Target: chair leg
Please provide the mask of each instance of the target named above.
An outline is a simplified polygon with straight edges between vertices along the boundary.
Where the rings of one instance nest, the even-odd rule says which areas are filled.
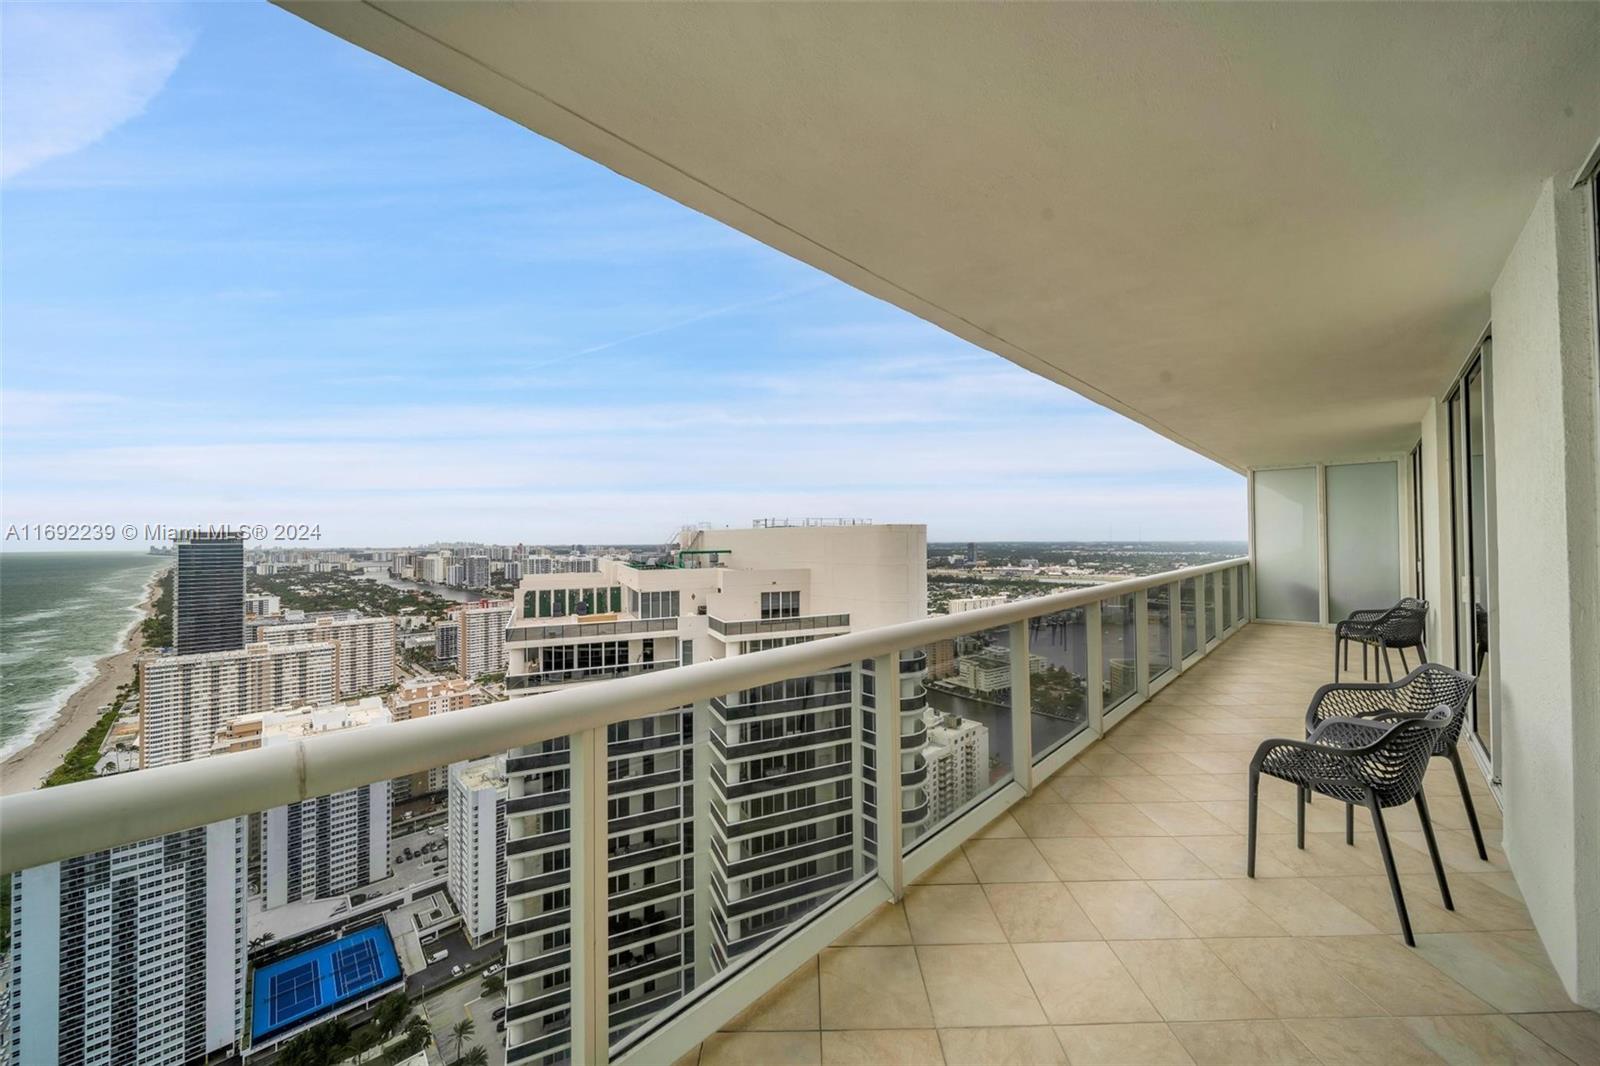
[[[1396,649],[1402,661],[1403,674],[1410,674],[1410,669],[1409,664],[1405,655],[1405,650],[1403,647]]]
[[[1307,794],[1306,786],[1300,785],[1297,789],[1297,848],[1304,851],[1305,843],[1305,810]]]
[[[1340,675],[1340,659],[1341,649],[1345,647],[1345,642],[1341,639],[1336,638],[1334,652],[1334,681],[1338,682]],[[1348,668],[1347,658],[1349,653],[1345,649],[1346,664],[1346,668]]]
[[[1486,848],[1463,766],[1456,748],[1452,746],[1448,749],[1447,756],[1453,767],[1479,855],[1481,860],[1488,861]]]
[[[1354,842],[1354,811],[1353,804],[1347,803],[1345,815],[1346,827],[1345,826],[1347,845],[1353,846]]]
[[[1247,834],[1247,877],[1255,878],[1255,866],[1257,835],[1257,817],[1259,778],[1259,771],[1252,769],[1249,778]]]
[[[1368,647],[1364,642],[1361,644],[1362,656],[1362,677],[1364,681],[1369,680],[1368,675],[1367,659],[1368,655]]]
[[[1367,804],[1373,820],[1375,833],[1386,871],[1405,943],[1409,946],[1415,947],[1415,941],[1405,904],[1390,844],[1379,805],[1375,797],[1369,794],[1367,798]]]
[[[1389,682],[1393,683],[1394,679],[1387,645],[1380,644],[1383,660],[1383,665]],[[1374,668],[1374,675],[1377,676],[1376,663],[1377,650],[1375,651]]]
[[[1454,910],[1453,902],[1449,889],[1444,868],[1439,854],[1435,837],[1423,791],[1419,788],[1415,800],[1424,836],[1428,846],[1445,909]]]
[[[1427,656],[1425,644],[1419,643],[1417,647],[1420,663],[1425,664],[1429,662],[1429,660]]]

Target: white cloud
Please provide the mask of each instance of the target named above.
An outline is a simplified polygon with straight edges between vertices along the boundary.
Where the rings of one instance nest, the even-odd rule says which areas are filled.
[[[10,178],[49,160],[76,152],[97,142],[120,125],[141,114],[164,86],[189,48],[192,39],[173,25],[170,6],[158,4],[94,5],[5,4],[3,10],[0,95],[3,99],[3,139],[0,143],[0,177]]]

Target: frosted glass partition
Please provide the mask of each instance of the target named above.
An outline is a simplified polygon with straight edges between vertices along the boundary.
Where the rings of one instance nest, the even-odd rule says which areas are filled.
[[[1312,467],[1257,471],[1254,476],[1255,575],[1258,617],[1273,620],[1318,622],[1319,618],[1319,545],[1316,470]]]
[[[1400,571],[1398,469],[1395,461],[1328,466],[1326,472],[1330,620],[1341,620],[1355,610],[1388,607],[1400,597]]]

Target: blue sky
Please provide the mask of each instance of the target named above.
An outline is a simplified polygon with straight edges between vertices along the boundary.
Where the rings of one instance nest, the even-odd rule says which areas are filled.
[[[743,525],[756,516],[838,515],[928,524],[931,539],[1243,539],[1243,479],[1123,418],[809,268],[268,5],[5,5],[0,8],[5,53],[0,320],[4,522],[319,523],[324,545],[391,544],[462,538],[538,543],[660,541],[686,521]]]

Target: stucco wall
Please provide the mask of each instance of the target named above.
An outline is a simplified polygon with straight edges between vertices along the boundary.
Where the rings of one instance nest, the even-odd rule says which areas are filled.
[[[1494,602],[1498,617],[1498,690],[1505,817],[1504,846],[1542,940],[1570,995],[1587,1006],[1600,1008],[1600,917],[1595,906],[1600,884],[1600,828],[1595,821],[1600,729],[1596,608],[1600,604],[1595,513],[1594,291],[1584,194],[1547,183],[1491,294],[1493,342],[1491,389],[1499,562]]]

